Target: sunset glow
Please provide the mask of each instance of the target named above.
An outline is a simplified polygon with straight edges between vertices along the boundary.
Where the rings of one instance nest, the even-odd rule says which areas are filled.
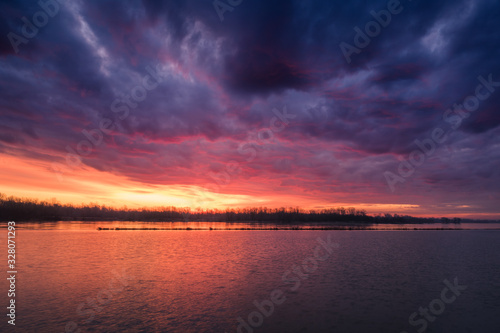
[[[222,23],[211,4],[181,5],[182,9],[166,3],[148,1],[124,4],[74,2],[64,6],[30,42],[14,46],[7,38],[0,49],[0,193],[73,204],[94,202],[115,207],[144,207],[171,206],[196,208],[293,207],[316,209],[343,206],[366,210],[369,214],[392,213],[426,216],[500,218],[499,193],[500,184],[499,113],[500,92],[496,92],[500,70],[489,43],[465,45],[449,36],[462,35],[466,25],[468,37],[492,33],[467,25],[473,17],[489,12],[486,6],[460,4],[461,19],[439,14],[427,30],[385,28],[370,46],[347,57],[341,45],[354,42],[353,24],[361,25],[371,17],[362,15],[345,24],[338,20],[334,26],[345,33],[334,33],[320,17],[328,5],[326,1],[313,10],[320,23],[313,29],[301,29],[298,25],[304,12],[293,2],[279,9],[264,4],[233,11]],[[482,96],[475,112],[452,110],[454,103],[467,103],[469,94]],[[283,30],[274,30],[273,15],[286,10],[295,20],[279,22]],[[38,9],[27,3],[12,11],[28,13]],[[419,17],[416,8],[392,19]],[[268,20],[252,18],[268,11]],[[452,49],[461,61],[449,61]],[[7,36],[10,27],[1,25],[2,35]]]

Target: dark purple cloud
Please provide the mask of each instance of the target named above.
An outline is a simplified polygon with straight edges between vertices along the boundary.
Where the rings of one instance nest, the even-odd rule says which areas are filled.
[[[399,203],[420,205],[439,212],[466,205],[477,212],[499,213],[496,205],[500,186],[499,163],[500,91],[494,91],[453,130],[443,118],[445,111],[475,93],[479,76],[500,82],[500,5],[495,1],[401,1],[402,10],[348,63],[339,46],[342,42],[354,45],[355,27],[363,28],[373,18],[370,12],[387,9],[388,1],[244,1],[220,21],[211,1],[182,0],[166,1],[117,1],[65,1],[32,38],[14,48],[8,36],[10,32],[22,37],[23,16],[31,22],[42,9],[36,1],[3,1],[0,5],[0,153],[63,163],[68,146],[75,150],[85,136],[81,130],[93,131],[108,119],[115,125],[81,162],[88,167],[119,174],[150,184],[196,184],[210,182],[208,172],[219,172],[230,161],[238,161],[242,169],[235,184],[262,184],[262,191],[267,191],[269,182],[273,181],[274,191],[315,192],[335,202],[341,195],[351,203]],[[401,157],[407,158],[417,147],[414,141],[429,138],[437,126],[450,132],[447,139],[392,193],[388,187],[383,172],[397,172]],[[296,117],[267,144],[258,144],[259,131],[268,127],[276,109],[282,110],[284,105]],[[130,96],[139,93],[149,69],[158,67],[164,79],[140,101]],[[127,116],[111,107],[116,100]],[[257,157],[250,162],[246,161],[252,148]],[[231,192],[234,184],[220,190]],[[237,149],[247,143],[244,154]]]

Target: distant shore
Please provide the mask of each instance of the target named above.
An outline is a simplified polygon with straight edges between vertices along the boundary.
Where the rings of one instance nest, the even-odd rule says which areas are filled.
[[[264,207],[222,209],[197,209],[169,206],[164,207],[131,209],[110,207],[94,203],[78,206],[58,203],[55,199],[51,202],[40,201],[36,199],[9,197],[0,193],[0,221],[35,222],[83,221],[94,222],[108,221],[135,222],[216,222],[256,224],[260,223],[302,227],[309,225],[327,224],[326,227],[331,227],[331,223],[346,223],[351,227],[361,226],[365,229],[366,225],[379,224],[428,224],[437,223],[448,224],[471,223],[499,223],[500,221],[463,219],[456,217],[418,217],[388,213],[384,214],[369,215],[366,211],[348,207],[325,208],[316,210],[297,207],[268,208]]]

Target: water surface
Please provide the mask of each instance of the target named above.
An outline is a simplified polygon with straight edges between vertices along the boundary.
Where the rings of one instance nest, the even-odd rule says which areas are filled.
[[[237,332],[239,316],[248,323],[248,317],[257,309],[254,302],[268,301],[276,288],[284,293],[284,303],[274,306],[273,312],[259,327],[251,328],[254,332],[416,332],[419,326],[411,326],[407,320],[411,314],[440,296],[446,279],[452,282],[454,278],[468,287],[429,324],[425,332],[497,332],[500,325],[500,231],[490,230],[413,231],[253,231],[98,231],[83,222],[79,230],[74,224],[52,230],[18,229],[17,234],[17,323],[14,332],[63,332],[74,323],[84,332]],[[303,260],[313,257],[319,238],[339,244],[324,262],[317,261],[316,269],[304,277]],[[283,275],[299,267],[301,275],[287,274],[288,278],[300,279],[300,285],[294,290],[295,282],[282,282]],[[5,280],[0,285],[3,291],[8,289]],[[6,238],[3,231],[1,240],[4,248]],[[0,327],[7,327],[5,318]],[[116,276],[121,274],[122,283]]]
[[[311,223],[295,223],[297,224],[258,222],[237,222],[233,223],[227,222],[142,222],[120,221],[60,221],[56,222],[18,222],[17,227],[19,229],[54,230],[95,230],[99,228],[114,229],[152,229],[171,230],[184,229],[188,228],[198,230],[210,230],[210,228],[217,230],[261,229],[279,228],[280,229],[292,229],[296,228],[305,229],[331,228],[340,229],[392,230],[424,230],[428,229],[479,230],[500,230],[500,223],[493,222],[489,223],[431,223],[409,224],[376,224],[353,222],[333,222]]]

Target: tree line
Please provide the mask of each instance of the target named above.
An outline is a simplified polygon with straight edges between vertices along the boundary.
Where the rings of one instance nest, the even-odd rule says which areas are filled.
[[[131,221],[158,222],[191,222],[195,221],[212,222],[256,222],[293,223],[344,222],[373,223],[396,223],[400,224],[421,223],[461,223],[459,218],[450,219],[446,218],[423,218],[404,215],[390,214],[367,215],[366,210],[360,210],[350,207],[346,208],[342,207],[317,210],[307,210],[296,207],[269,208],[265,207],[229,209],[224,210],[216,209],[198,209],[182,208],[171,206],[149,208],[130,209],[126,207],[120,208],[115,208],[93,203],[82,205],[61,204],[54,198],[50,202],[27,198],[18,198],[0,193],[0,220],[21,222],[26,221]]]

